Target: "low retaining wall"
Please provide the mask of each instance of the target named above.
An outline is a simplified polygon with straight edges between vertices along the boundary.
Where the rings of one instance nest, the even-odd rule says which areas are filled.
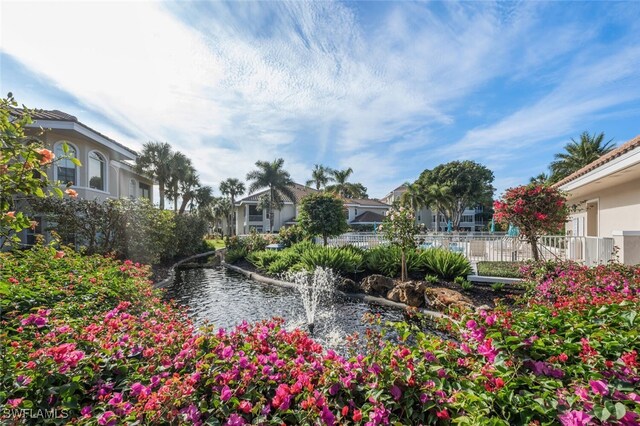
[[[175,269],[184,263],[191,261],[198,258],[210,256],[216,254],[223,249],[217,249],[219,250],[210,251],[194,255],[181,260],[172,265],[169,271],[169,276],[163,280],[155,283],[153,285],[154,288],[162,288],[166,287],[172,283],[175,278]]]
[[[411,307],[405,304],[389,300],[385,298],[373,296],[361,293],[348,293],[338,290],[334,291],[341,296],[370,303],[402,309]],[[263,276],[254,272],[248,271],[234,265],[231,265],[223,261],[222,266],[236,272],[240,273],[253,280],[264,283],[289,288],[296,288],[297,286],[292,283]],[[418,311],[426,315],[437,318],[447,317],[446,315],[440,312],[419,308]]]
[[[513,290],[524,290],[523,284],[525,280],[517,278],[497,277],[490,276],[468,275],[467,280],[476,284],[486,286],[490,286],[495,283],[500,283],[505,284],[505,288]]]

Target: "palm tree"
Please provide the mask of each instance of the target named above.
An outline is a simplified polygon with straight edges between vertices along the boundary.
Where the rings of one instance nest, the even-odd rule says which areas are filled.
[[[175,152],[168,161],[168,166],[170,171],[169,178],[167,182],[167,198],[174,203],[174,212],[178,212],[178,198],[180,198],[181,192],[181,185],[183,185],[187,182],[192,180],[196,172],[189,158],[181,152]]]
[[[181,179],[179,183],[180,187],[180,195],[182,199],[181,204],[179,210],[179,214],[183,214],[185,211],[187,206],[192,199],[196,196],[197,192],[200,187],[200,182],[198,174],[194,171],[196,170],[192,168],[188,169],[183,179]]]
[[[229,198],[219,197],[214,197],[211,203],[209,208],[211,217],[214,224],[214,228],[220,228],[221,232],[223,232],[221,223],[223,218],[227,218],[232,210],[232,206]]]
[[[194,194],[190,201],[191,201],[190,208],[192,209],[196,208],[200,212],[205,212],[211,205],[214,201],[215,197],[213,195],[213,187],[206,185],[204,186],[200,186],[195,189]]]
[[[346,199],[351,193],[350,187],[351,183],[347,182],[348,179],[353,172],[353,169],[350,167],[344,170],[332,170],[331,173],[335,184],[331,185],[327,188],[328,191],[340,196]]]
[[[412,184],[405,182],[406,190],[401,196],[400,203],[404,206],[410,208],[414,211],[415,216],[417,217],[418,212],[422,207],[427,205],[427,199],[423,190],[419,183],[416,182]]]
[[[550,180],[557,182],[596,160],[601,156],[613,150],[615,146],[612,139],[603,144],[605,135],[603,131],[597,135],[591,135],[586,131],[580,135],[579,141],[572,139],[564,148],[565,152],[555,155],[555,160],[551,163],[550,167],[552,175]]]
[[[221,182],[219,188],[222,194],[230,197],[231,204],[232,208],[232,213],[228,217],[228,229],[230,235],[233,226],[232,223],[235,223],[235,197],[239,195],[243,195],[245,192],[245,185],[239,179],[233,178],[229,178]]]
[[[314,186],[318,190],[325,187],[330,182],[335,180],[331,175],[333,171],[329,168],[322,165],[316,164],[312,172],[312,178],[306,182],[306,186]]]
[[[165,187],[170,177],[171,171],[169,165],[169,161],[173,154],[171,146],[167,143],[161,142],[148,142],[143,145],[143,150],[137,158],[135,168],[136,172],[147,176],[158,183],[159,189],[159,208],[164,210],[165,196]]]
[[[288,172],[283,169],[284,160],[281,157],[272,162],[262,161],[258,161],[255,163],[258,169],[248,173],[246,179],[251,182],[249,189],[249,193],[253,193],[264,188],[268,188],[268,195],[269,199],[268,208],[268,212],[270,223],[270,230],[272,233],[274,221],[273,210],[274,204],[283,204],[283,196],[288,198],[295,203],[295,196],[291,188],[294,182],[292,181]]]
[[[455,197],[453,196],[450,186],[433,184],[423,189],[423,193],[425,204],[430,208],[436,212],[436,225],[435,230],[439,232],[440,216],[441,212],[444,216],[445,221],[449,220],[451,215],[446,212],[451,209],[450,208],[451,203],[455,202]]]
[[[541,185],[545,185],[549,183],[550,181],[550,176],[546,173],[541,173],[536,176],[530,178],[530,183],[532,184]]]

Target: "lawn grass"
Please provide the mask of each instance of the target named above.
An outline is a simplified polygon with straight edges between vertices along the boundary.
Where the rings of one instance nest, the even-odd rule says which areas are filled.
[[[225,243],[223,239],[205,239],[205,243],[210,250],[216,250],[225,247]]]
[[[483,276],[489,276],[509,278],[523,278],[522,274],[519,271],[520,267],[525,264],[521,262],[482,261],[477,263],[477,267],[478,275]]]

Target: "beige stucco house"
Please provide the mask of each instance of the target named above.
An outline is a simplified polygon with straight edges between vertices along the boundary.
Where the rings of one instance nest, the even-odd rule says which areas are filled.
[[[68,154],[79,159],[82,167],[77,166],[67,159],[56,162],[47,172],[50,181],[59,181],[63,184],[71,183],[70,187],[77,192],[78,198],[102,201],[109,198],[146,198],[153,202],[153,181],[147,177],[136,173],[134,168],[137,152],[127,147],[82,123],[76,117],[57,110],[33,110],[29,112],[33,122],[25,130],[27,136],[39,140],[59,158],[64,157],[63,147],[65,143],[68,147]],[[40,227],[35,230],[28,230],[22,238],[25,244],[33,244],[34,234],[40,232]],[[22,114],[22,110],[17,109],[13,112],[17,115]]]
[[[259,199],[267,193],[267,189],[248,196],[236,202],[235,208],[236,216],[236,232],[240,235],[247,234],[252,231],[261,232],[269,232],[270,223],[267,211],[258,209]],[[386,212],[390,206],[378,200],[372,199],[344,199],[345,219],[349,225],[372,225],[381,223]],[[274,210],[274,219],[273,232],[277,232],[283,227],[290,226],[296,223],[299,212],[300,202],[305,196],[319,192],[315,189],[295,182],[290,188],[295,196],[295,201],[284,196],[284,204],[281,210]]]
[[[71,182],[79,197],[85,199],[100,199],[128,197],[135,198],[143,197],[152,200],[152,180],[135,172],[133,168],[138,153],[82,123],[76,117],[60,111],[34,110],[30,114],[34,122],[28,126],[27,135],[38,139],[58,157],[63,157],[63,144],[66,143],[69,148],[69,154],[79,159],[82,165],[78,167],[68,160],[59,161],[47,172],[52,181]]]
[[[574,209],[566,228],[567,234],[576,236],[611,237],[615,239],[615,244],[619,249],[620,260],[627,264],[640,264],[640,135],[560,181],[555,186],[568,194],[568,203]]]

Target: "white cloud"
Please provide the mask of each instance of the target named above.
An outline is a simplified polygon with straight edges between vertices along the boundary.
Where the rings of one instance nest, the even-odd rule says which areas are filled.
[[[229,176],[243,178],[257,160],[283,157],[292,176],[299,181],[307,180],[312,163],[322,162],[354,167],[354,178],[369,187],[371,195],[379,195],[428,166],[460,156],[480,156],[499,169],[521,148],[571,132],[577,123],[625,100],[637,99],[637,51],[630,49],[607,55],[589,67],[587,50],[576,58],[568,73],[547,71],[546,66],[576,51],[575,39],[593,40],[599,32],[593,25],[586,32],[582,23],[566,22],[561,27],[540,31],[546,6],[530,3],[439,3],[437,14],[431,4],[387,4],[388,13],[375,16],[335,2],[180,2],[164,4],[153,2],[59,2],[3,1],[2,8],[0,48],[106,117],[130,130],[136,137],[128,138],[116,130],[105,132],[136,148],[149,139],[166,140],[191,157],[206,182],[214,184]],[[511,110],[491,124],[471,128],[453,147],[443,147],[435,131],[457,127],[459,110],[468,110],[467,97],[499,78],[521,81],[538,80],[547,95],[515,111]],[[477,103],[477,117],[492,106],[489,101]],[[615,90],[624,79],[630,79],[625,93]],[[104,125],[86,123],[102,130]]]

